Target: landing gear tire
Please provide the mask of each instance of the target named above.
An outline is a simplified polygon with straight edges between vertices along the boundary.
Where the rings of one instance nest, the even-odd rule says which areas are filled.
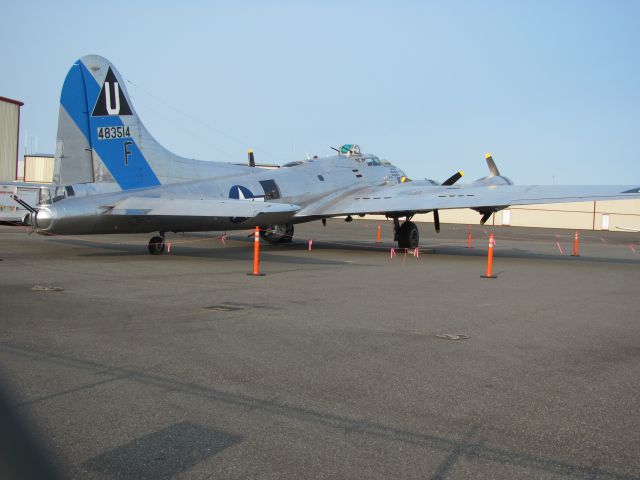
[[[294,232],[294,228],[293,224],[284,224],[280,225],[270,225],[265,228],[260,229],[260,235],[262,239],[268,243],[272,244],[285,243],[291,243],[293,236]]]
[[[405,221],[400,227],[397,233],[398,246],[401,248],[414,249],[418,247],[419,243],[419,231],[417,227],[414,223],[409,221]]]
[[[294,231],[294,225],[292,224],[287,224],[286,227],[286,231],[284,236],[282,240],[282,243],[292,243],[293,239]]]
[[[165,246],[164,238],[160,236],[153,236],[149,242],[148,247],[149,253],[153,255],[159,255],[163,254]]]

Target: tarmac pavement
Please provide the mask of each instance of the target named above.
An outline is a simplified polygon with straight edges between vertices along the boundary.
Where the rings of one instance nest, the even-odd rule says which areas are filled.
[[[375,244],[377,221],[334,221],[297,226],[294,244],[261,247],[263,277],[251,277],[253,241],[245,231],[204,235],[167,235],[171,253],[152,257],[145,247],[151,235],[48,237],[27,234],[24,228],[0,226],[0,372],[18,415],[31,420],[40,439],[69,477],[100,479],[390,478],[473,479],[640,479],[640,237],[633,233],[581,232],[580,257],[571,257],[574,231],[473,226],[473,248],[467,249],[467,226],[445,225],[437,236],[431,224],[419,224],[422,238],[419,257],[400,251],[391,259],[391,223],[383,222],[383,243]],[[487,233],[495,233],[494,279],[485,279]]]

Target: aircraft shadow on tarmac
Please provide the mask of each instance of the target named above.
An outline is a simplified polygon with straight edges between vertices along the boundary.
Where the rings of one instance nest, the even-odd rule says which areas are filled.
[[[640,259],[630,259],[611,257],[585,255],[575,258],[567,253],[563,255],[536,252],[526,249],[514,247],[510,248],[496,248],[495,253],[496,257],[529,260],[543,260],[569,262],[583,261],[622,264],[640,264]],[[364,252],[387,255],[392,248],[400,255],[404,254],[403,249],[399,249],[393,244],[375,244],[347,239],[344,243],[318,240],[313,242],[312,250],[329,251]],[[487,253],[486,248],[475,248],[469,249],[464,246],[449,245],[443,244],[431,245],[427,243],[419,248],[421,255],[442,255],[466,257],[486,257]],[[309,245],[303,242],[295,241],[291,243],[272,246],[270,251],[287,250],[294,251],[307,251]],[[412,250],[408,249],[407,254],[412,255]],[[245,239],[237,239],[233,240],[241,241]],[[254,240],[246,240],[251,243]],[[278,256],[278,260],[284,257]]]
[[[229,238],[227,242],[240,245],[217,246],[210,248],[186,244],[179,240],[172,242],[172,252],[170,256],[204,258],[229,261],[236,260],[250,260],[253,254],[252,249],[253,239],[235,236]],[[261,245],[261,260],[285,264],[330,265],[343,265],[349,262],[338,260],[322,259],[308,255],[308,242],[295,241],[289,244],[271,245]],[[495,248],[496,259],[505,258],[527,260],[538,260],[568,262],[591,262],[636,265],[640,264],[640,259],[584,255],[578,258],[572,257],[569,253],[559,254],[541,253],[522,248],[512,247]],[[79,255],[88,257],[143,256],[147,255],[146,246],[138,244],[101,242],[67,238],[50,240],[58,243],[81,246],[93,249],[108,250],[110,251],[92,252]],[[374,244],[353,240],[342,242],[334,242],[317,240],[312,243],[312,250],[330,251],[358,252],[387,255],[393,247],[400,256],[403,251],[390,244]],[[469,249],[463,246],[441,244],[433,245],[426,244],[420,248],[421,254],[472,257],[486,257],[486,248],[475,248]],[[284,252],[302,252],[304,256],[279,255]]]
[[[249,264],[252,260],[253,253],[249,246],[247,241],[246,245],[204,248],[176,243],[172,245],[172,250],[170,254],[166,253],[162,256],[178,257],[207,258],[218,261],[245,261]],[[82,257],[128,257],[132,256],[145,258],[149,256],[144,245],[135,244],[100,242],[70,239],[56,239],[51,241],[63,244],[86,247],[93,250],[98,249],[102,251],[92,251],[78,255]],[[277,247],[267,245],[261,247],[260,256],[261,260],[277,263],[288,264],[317,265],[345,265],[350,263],[343,261],[326,259],[310,256],[292,256],[272,254],[283,250]]]
[[[594,466],[582,465],[501,447],[487,445],[477,437],[478,425],[472,425],[463,439],[416,431],[408,430],[365,419],[358,419],[297,405],[292,405],[277,399],[265,399],[246,394],[229,392],[213,387],[183,381],[170,377],[131,368],[123,368],[61,354],[46,351],[30,346],[8,342],[0,342],[0,350],[7,354],[86,371],[100,373],[108,372],[112,381],[126,379],[146,387],[162,388],[227,406],[261,411],[270,415],[279,415],[301,423],[320,425],[336,430],[344,434],[356,433],[389,442],[419,446],[448,454],[440,464],[431,478],[445,478],[460,460],[477,460],[497,466],[507,466],[552,474],[564,478],[580,478],[626,480],[640,480],[640,477],[619,473]],[[190,424],[179,424],[169,428],[177,430],[169,432],[159,431],[146,436],[136,446],[135,442],[106,451],[82,464],[86,468],[102,471],[109,470],[122,473],[121,469],[127,466],[127,460],[139,453],[146,457],[160,447],[168,456],[162,460],[175,475],[179,468],[180,458],[169,458],[171,449],[179,456],[191,438],[204,434],[214,453],[243,440],[232,433]],[[202,445],[198,439],[195,457],[186,463],[191,467],[207,457],[205,453],[200,452]],[[158,472],[154,468],[153,472],[137,471],[139,478],[151,478],[151,474]],[[52,397],[48,395],[42,398],[31,399],[22,404],[34,404]],[[61,396],[80,390],[84,387],[76,387],[71,390],[58,392],[55,396]],[[180,445],[171,445],[172,438],[178,438]],[[90,389],[96,385],[90,382],[83,388]],[[101,384],[108,383],[110,379],[104,379]]]
[[[501,258],[519,259],[526,260],[542,260],[566,262],[594,262],[624,264],[640,264],[640,259],[630,259],[610,257],[583,255],[577,258],[573,257],[567,252],[563,255],[559,254],[540,253],[525,249],[515,247],[509,248],[495,248],[495,256],[496,262]],[[479,256],[486,257],[486,249],[479,248],[470,250],[465,247],[459,247],[439,246],[434,249],[436,254],[440,254],[457,256]]]

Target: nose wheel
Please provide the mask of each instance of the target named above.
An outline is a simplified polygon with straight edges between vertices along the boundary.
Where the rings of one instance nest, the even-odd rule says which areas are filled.
[[[161,236],[155,236],[151,238],[148,245],[148,249],[150,254],[155,255],[159,255],[163,254],[165,247],[164,239],[164,235],[161,234]]]

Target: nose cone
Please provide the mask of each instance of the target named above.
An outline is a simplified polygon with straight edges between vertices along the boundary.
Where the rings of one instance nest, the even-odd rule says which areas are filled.
[[[49,209],[45,207],[38,210],[38,211],[35,215],[35,227],[41,230],[48,230],[53,223],[53,214]]]

